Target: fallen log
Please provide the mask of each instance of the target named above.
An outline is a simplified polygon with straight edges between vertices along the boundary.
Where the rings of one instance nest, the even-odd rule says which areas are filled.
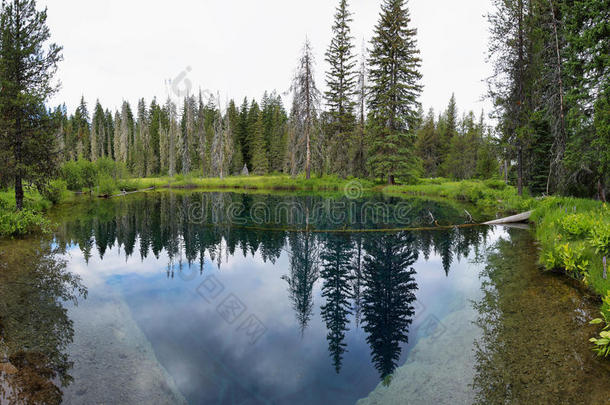
[[[130,194],[149,191],[153,190],[156,188],[153,186],[146,189],[139,190],[128,192],[123,192],[119,194],[111,195],[106,194],[102,195],[98,195],[99,198],[104,198],[106,199],[111,198],[124,196]]]
[[[527,222],[531,216],[532,212],[533,211],[529,211],[523,213],[491,221],[485,222],[484,225],[496,225],[509,224],[516,223]]]

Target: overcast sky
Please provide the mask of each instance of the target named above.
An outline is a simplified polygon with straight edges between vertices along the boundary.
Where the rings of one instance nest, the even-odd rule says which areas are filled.
[[[283,93],[288,90],[305,37],[310,37],[317,60],[317,76],[320,89],[324,89],[325,52],[330,41],[334,10],[339,0],[197,0],[148,1],[140,0],[39,0],[39,7],[48,6],[48,22],[53,40],[64,47],[64,59],[58,70],[63,89],[52,99],[52,104],[66,103],[71,114],[83,94],[90,107],[98,98],[105,108],[117,109],[125,98],[132,104],[143,96],[149,103],[154,96],[165,101],[169,93],[165,81],[179,77],[184,71],[195,91],[199,88],[220,94],[223,100],[229,97],[240,101],[246,96],[260,98],[265,90]],[[452,92],[455,92],[460,110],[488,111],[490,103],[481,101],[485,88],[483,80],[491,71],[485,61],[488,32],[484,15],[491,8],[491,0],[409,0],[412,24],[418,29],[418,43],[423,61],[422,68],[424,89],[421,99],[424,108],[444,109]],[[352,29],[359,53],[363,40],[369,41],[378,18],[381,0],[350,0],[349,4],[354,15]]]

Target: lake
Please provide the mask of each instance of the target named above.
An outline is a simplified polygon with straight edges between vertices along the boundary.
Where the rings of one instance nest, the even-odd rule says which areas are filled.
[[[132,404],[305,404],[606,403],[610,395],[610,367],[590,350],[588,340],[597,330],[587,324],[599,312],[599,303],[564,277],[541,271],[536,264],[538,251],[527,228],[473,226],[470,222],[484,219],[473,209],[441,200],[392,198],[379,195],[299,195],[163,191],[104,200],[89,199],[57,207],[51,214],[58,227],[50,237],[0,242],[0,399],[2,403]]]

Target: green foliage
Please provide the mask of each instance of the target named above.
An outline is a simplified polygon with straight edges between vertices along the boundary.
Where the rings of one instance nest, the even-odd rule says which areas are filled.
[[[50,222],[42,215],[36,212],[26,208],[19,211],[0,211],[0,237],[7,237],[21,236],[37,232],[48,232],[50,229]]]
[[[66,198],[68,194],[67,185],[66,181],[59,179],[50,182],[43,192],[44,197],[48,200],[53,204],[57,204]]]
[[[596,253],[606,256],[610,255],[610,223],[603,223],[592,228],[590,233],[590,237],[589,241],[592,247],[595,249]]]
[[[582,238],[589,234],[594,225],[594,219],[589,215],[582,213],[576,214],[569,214],[562,217],[558,220],[558,228],[561,232],[566,234],[573,238]]]
[[[420,69],[421,61],[416,44],[416,29],[412,28],[409,12],[404,0],[384,0],[381,7],[380,19],[375,29],[369,61],[370,69],[369,74],[371,85],[369,91],[370,131],[369,156],[368,163],[375,177],[387,177],[392,185],[395,176],[407,182],[412,182],[418,173],[418,163],[414,153],[415,131],[419,125],[418,111],[419,107],[418,97],[422,90]]]
[[[98,186],[101,178],[106,179],[110,177],[115,181],[126,177],[126,169],[124,164],[116,162],[109,158],[100,158],[95,163],[84,159],[80,159],[76,161],[68,161],[62,165],[60,172],[61,178],[66,182],[68,190],[77,191],[82,191],[83,187],[91,189]],[[104,184],[108,184],[107,179]]]
[[[586,279],[587,269],[589,265],[589,261],[583,257],[585,248],[584,246],[565,244],[561,244],[558,250],[559,252],[559,257],[561,261],[561,266],[576,279]]]
[[[444,179],[427,179],[425,180],[420,180],[419,184],[406,186],[388,187],[385,191],[396,193],[418,195],[423,195],[446,198],[471,203],[484,211],[489,215],[493,215],[499,212],[506,213],[524,212],[534,206],[535,202],[532,198],[518,196],[517,191],[514,187],[509,186],[505,186],[500,189],[487,186],[485,182],[477,180],[469,180],[457,182],[451,181]],[[492,186],[498,186],[492,182]]]
[[[47,16],[46,10],[38,11],[34,0],[21,1],[2,2],[0,12],[0,154],[2,155],[0,172],[14,180],[16,205],[18,209],[22,209],[24,193],[23,186],[24,181],[44,188],[57,166],[57,153],[56,137],[54,133],[54,118],[46,108],[45,103],[59,88],[52,80],[62,57],[60,46],[50,42],[50,31],[46,24]]]
[[[269,162],[266,151],[263,129],[263,116],[259,111],[257,119],[252,128],[252,138],[250,150],[252,154],[251,159],[252,172],[259,175],[267,174],[269,170]]]
[[[97,190],[100,195],[111,195],[118,191],[117,183],[115,179],[107,174],[102,173],[98,176],[97,183]]]
[[[603,263],[604,249],[607,243],[610,224],[610,213],[607,206],[597,201],[563,197],[549,197],[536,202],[536,207],[530,219],[536,223],[535,233],[541,249],[540,263],[547,269],[562,269],[572,276],[580,278],[594,291],[599,294],[604,294],[610,287],[610,280],[603,278]],[[582,272],[582,267],[586,267],[587,272]],[[568,250],[564,249],[566,244],[570,245]]]
[[[508,186],[504,181],[500,180],[492,179],[488,179],[483,182],[484,185],[489,188],[496,190],[505,190]]]
[[[589,323],[594,325],[605,324],[605,325],[599,335],[599,338],[591,338],[590,342],[594,344],[593,350],[601,357],[608,357],[610,354],[610,291],[608,291],[603,299],[603,303],[601,311],[601,318],[594,319]]]

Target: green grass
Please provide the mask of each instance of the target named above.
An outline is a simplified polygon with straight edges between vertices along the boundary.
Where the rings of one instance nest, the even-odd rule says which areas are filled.
[[[535,236],[540,246],[540,263],[548,270],[563,270],[571,276],[581,280],[593,291],[601,296],[605,295],[610,289],[610,280],[603,278],[603,257],[606,256],[608,262],[610,250],[610,210],[608,206],[598,201],[565,197],[549,197],[539,202],[531,219],[535,224]],[[585,270],[577,272],[570,271],[571,264],[569,259],[580,264]]]
[[[472,204],[488,215],[492,216],[498,213],[509,214],[521,212],[529,210],[536,205],[536,200],[528,197],[520,197],[515,188],[507,185],[500,181],[495,180],[481,181],[477,180],[451,181],[444,179],[426,179],[415,185],[387,186],[382,190],[386,193],[397,195],[403,194],[414,196],[431,196],[451,199]]]
[[[363,191],[372,190],[374,183],[368,180],[356,179],[341,179],[335,176],[324,176],[320,177],[314,176],[308,180],[301,175],[294,178],[289,175],[279,175],[256,176],[233,176],[222,179],[218,178],[203,178],[192,176],[177,175],[173,177],[137,178],[118,181],[118,189],[129,191],[153,187],[160,188],[185,188],[215,190],[231,189],[254,190],[283,191],[343,191],[347,185],[357,184]]]

